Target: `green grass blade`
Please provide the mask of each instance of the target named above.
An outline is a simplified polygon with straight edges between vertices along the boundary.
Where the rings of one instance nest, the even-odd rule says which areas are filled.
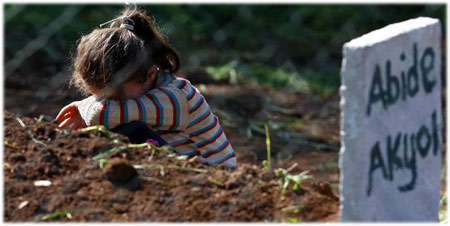
[[[40,218],[35,221],[36,222],[44,221],[56,218],[61,216],[78,212],[86,211],[90,209],[72,209],[70,210],[64,210],[52,213],[44,216]]]
[[[188,171],[200,173],[206,173],[209,171],[205,169],[203,169],[191,168],[178,166],[176,165],[170,165],[167,167],[177,169],[179,170]]]
[[[281,211],[284,212],[293,211],[291,212],[297,213],[301,210],[306,207],[303,203],[302,205],[290,206],[284,208],[283,207]]]
[[[109,150],[105,152],[99,154],[93,157],[92,160],[97,160],[102,158],[107,155],[114,153],[118,151],[123,150],[128,148],[128,145],[126,145],[124,146],[116,147]]]
[[[271,170],[271,147],[270,136],[269,132],[268,125],[266,122],[264,125],[265,129],[266,139],[267,155],[267,169],[270,170]]]
[[[224,187],[224,183],[221,182],[212,178],[210,178],[209,181],[214,184],[218,185],[220,187]]]

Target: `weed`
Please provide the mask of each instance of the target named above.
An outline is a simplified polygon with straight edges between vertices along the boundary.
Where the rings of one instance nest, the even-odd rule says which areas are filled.
[[[39,144],[45,147],[46,147],[48,146],[44,143],[36,139],[33,135],[26,127],[26,126],[22,120],[18,117],[16,117],[16,119],[21,126],[22,127],[26,130],[27,133],[30,137],[34,143]]]
[[[191,168],[178,166],[176,165],[170,165],[167,167],[177,169],[179,170],[188,171],[200,173],[206,173],[209,171],[205,169],[203,169]]]
[[[171,153],[167,155],[167,157],[174,158],[178,160],[186,160],[190,157],[189,156],[185,155],[180,155],[175,153]]]
[[[4,141],[4,144],[9,147],[12,148],[19,150],[20,148],[14,145],[9,143],[8,141]]]
[[[285,222],[298,223],[302,221],[298,219],[293,217],[285,217],[281,219],[281,222]]]
[[[189,162],[194,162],[198,157],[199,156],[196,156],[192,157],[192,158],[187,161]]]
[[[269,139],[273,142],[281,142],[283,143],[287,141],[297,144],[302,145],[306,145],[315,148],[315,149],[330,150],[338,152],[340,149],[339,144],[333,143],[334,142],[326,143],[321,143],[329,141],[325,141],[317,142],[312,140],[320,140],[320,137],[316,137],[304,134],[293,132],[285,131],[293,127],[293,125],[287,125],[283,123],[277,122],[271,122],[271,127],[275,126],[279,128],[276,129],[277,134],[283,134],[283,136],[276,136]],[[266,134],[265,129],[259,127],[260,122],[249,121],[249,126],[246,132],[249,138],[257,137],[253,135],[253,131],[257,133],[262,135]],[[300,126],[295,126],[298,127]]]
[[[280,184],[281,190],[282,188],[281,194],[284,195],[291,181],[294,182],[293,189],[293,190],[297,190],[303,180],[311,179],[314,178],[310,175],[308,175],[309,171],[309,170],[304,171],[296,175],[294,175],[290,174],[288,170],[280,168],[275,170],[274,171],[276,177],[281,177],[279,182]]]
[[[271,170],[271,149],[270,144],[271,144],[270,140],[270,136],[269,132],[268,125],[266,122],[264,125],[265,126],[266,142],[267,156],[267,160],[265,160],[262,162],[263,166],[263,170]]]
[[[104,165],[105,164],[109,161],[105,159],[100,159],[99,162],[99,168],[102,169],[103,169]]]
[[[55,131],[62,134],[67,135],[69,135],[69,132],[67,130],[63,129],[55,128]]]
[[[97,160],[105,156],[109,155],[118,151],[123,150],[130,148],[140,148],[147,147],[152,150],[152,157],[154,153],[153,152],[154,150],[161,151],[166,151],[170,150],[170,148],[166,146],[160,147],[158,147],[152,144],[148,143],[143,143],[141,144],[127,144],[122,146],[116,147],[113,148],[105,152],[103,152],[93,157],[92,160]]]
[[[303,203],[302,205],[290,206],[284,208],[280,211],[285,212],[292,211],[293,213],[297,213],[301,211],[302,209],[306,207]]]
[[[69,210],[64,210],[52,213],[44,216],[40,218],[35,221],[36,222],[44,221],[52,219],[65,215],[70,219],[72,218],[72,213],[80,212],[90,210],[88,209],[73,209]]]
[[[446,193],[444,193],[440,201],[439,219],[439,222],[443,224],[447,224],[448,222],[448,217],[446,209],[447,209],[447,198]]]
[[[224,187],[224,183],[221,182],[212,178],[211,177],[208,181],[214,184],[215,184],[220,187]]]
[[[136,165],[132,166],[136,169],[140,169],[147,168],[159,167],[160,169],[160,173],[162,177],[163,175],[164,177],[165,173],[163,165],[157,164],[145,164],[143,165]]]
[[[99,131],[106,135],[106,136],[108,139],[112,139],[110,131],[108,129],[102,125],[95,125],[97,126],[93,126],[81,129],[79,130],[82,132]]]
[[[113,148],[105,152],[99,154],[93,157],[92,160],[97,160],[103,158],[105,156],[109,155],[118,151],[127,149],[128,147],[128,145],[123,145],[125,146],[121,146]]]
[[[43,121],[44,117],[45,116],[41,114],[39,117],[39,118],[34,117],[35,120],[39,123]]]

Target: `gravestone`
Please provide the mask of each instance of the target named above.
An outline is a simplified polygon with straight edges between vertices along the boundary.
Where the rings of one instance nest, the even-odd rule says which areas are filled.
[[[357,38],[345,44],[343,48],[344,57],[341,70],[341,139],[342,147],[340,152],[341,188],[341,221],[349,222],[366,221],[388,222],[407,221],[438,221],[441,179],[442,149],[441,66],[441,26],[439,20],[421,17],[390,25]]]

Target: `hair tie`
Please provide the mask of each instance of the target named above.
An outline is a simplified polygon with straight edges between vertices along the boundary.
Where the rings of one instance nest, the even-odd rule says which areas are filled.
[[[134,31],[134,26],[132,25],[122,23],[120,26],[122,28],[124,28],[131,31]]]
[[[134,6],[134,10],[128,15],[119,17],[106,22],[99,25],[101,27],[102,27],[107,24],[114,22],[120,19],[122,19],[124,21],[130,21],[132,24],[121,23],[120,27],[123,28],[128,29],[126,30],[134,31],[134,24],[135,24],[133,20],[128,17],[130,17],[136,12],[137,8],[136,3],[133,2]],[[127,5],[129,5],[128,1],[126,4]]]

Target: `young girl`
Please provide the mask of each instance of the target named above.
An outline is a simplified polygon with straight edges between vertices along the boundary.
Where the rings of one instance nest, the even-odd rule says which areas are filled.
[[[180,154],[194,156],[206,165],[222,164],[236,169],[236,155],[224,133],[218,119],[213,113],[200,92],[185,79],[177,77],[173,74],[180,68],[180,62],[177,52],[165,42],[161,35],[155,28],[151,20],[144,12],[138,11],[125,10],[123,16],[109,22],[114,22],[110,28],[96,29],[89,34],[82,37],[78,46],[77,53],[74,63],[74,71],[71,82],[83,92],[93,95],[81,101],[73,102],[62,109],[56,118],[61,128],[77,129],[95,125],[104,125],[108,130],[126,125],[133,121],[144,122],[148,127],[137,132],[147,134],[149,127],[171,145]]]

